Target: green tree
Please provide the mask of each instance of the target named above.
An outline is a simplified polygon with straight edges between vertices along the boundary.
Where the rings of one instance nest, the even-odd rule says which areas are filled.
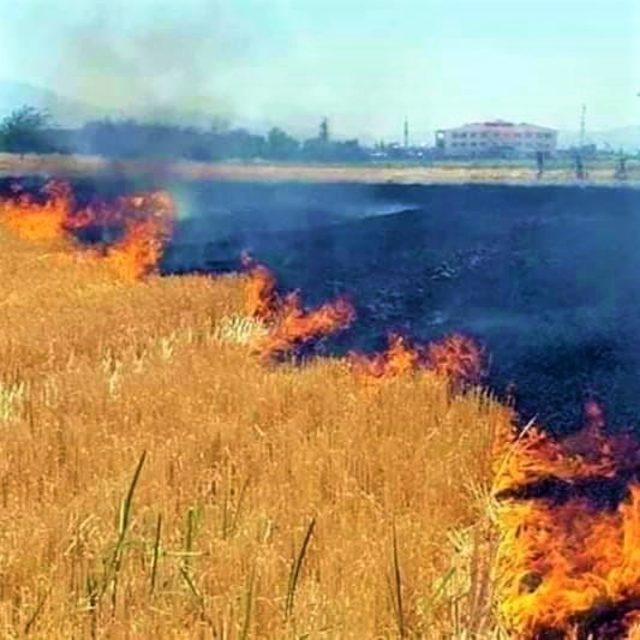
[[[281,129],[275,127],[270,130],[267,139],[267,148],[269,156],[278,159],[288,159],[293,157],[299,151],[299,142],[294,138]]]
[[[47,139],[46,131],[50,123],[50,117],[47,112],[30,106],[24,106],[15,110],[9,115],[4,118],[0,124],[0,140],[4,149],[10,152],[23,154],[29,152],[51,151],[51,146]]]

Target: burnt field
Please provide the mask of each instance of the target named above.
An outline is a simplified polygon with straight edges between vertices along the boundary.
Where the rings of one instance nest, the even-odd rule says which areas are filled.
[[[198,185],[186,191],[178,191],[181,208],[190,214],[179,225],[163,264],[164,272],[218,271],[237,268],[240,251],[247,250],[273,268],[284,288],[300,288],[310,305],[342,292],[351,296],[359,316],[353,328],[319,346],[321,350],[340,354],[349,349],[369,350],[383,348],[388,330],[400,331],[422,342],[459,329],[479,339],[489,355],[489,385],[500,397],[511,384],[524,421],[535,415],[552,430],[566,430],[580,424],[583,401],[592,396],[603,402],[612,426],[640,425],[640,253],[640,191],[620,188],[487,186],[315,185],[288,184],[272,185],[219,183]]]
[[[552,186],[445,185],[417,186],[397,185],[210,182],[189,181],[170,184],[181,214],[161,266],[164,274],[196,272],[217,273],[240,269],[240,254],[246,250],[273,269],[283,289],[300,288],[305,303],[313,305],[346,292],[358,312],[357,322],[347,331],[316,346],[318,352],[342,354],[351,349],[369,351],[384,348],[388,331],[396,331],[423,342],[460,330],[476,338],[485,348],[489,362],[488,386],[501,398],[509,387],[524,421],[534,416],[551,430],[564,431],[579,425],[585,398],[602,400],[611,426],[640,426],[640,256],[640,191],[632,188]],[[75,181],[77,197],[89,199],[95,194],[108,197],[153,185],[149,179],[131,181],[118,178]],[[41,184],[42,179],[25,179],[31,188]],[[6,189],[11,181],[5,178],[0,186]]]
[[[639,568],[628,541],[638,538],[640,447],[632,432],[604,433],[605,426],[639,428],[636,252],[638,190],[534,187],[174,183],[142,183],[129,177],[109,180],[0,182],[0,190],[13,194],[2,201],[3,330],[5,422],[13,422],[11,487],[59,486],[28,469],[63,464],[50,453],[63,426],[76,451],[99,458],[74,467],[69,477],[78,492],[78,473],[104,463],[103,478],[122,479],[112,468],[142,450],[122,511],[126,510],[149,447],[158,477],[146,486],[196,491],[218,477],[257,478],[240,490],[258,519],[243,529],[253,541],[267,503],[274,510],[297,503],[299,510],[275,516],[289,527],[276,553],[261,556],[261,564],[273,560],[268,593],[272,606],[256,609],[256,629],[290,624],[277,610],[286,574],[285,550],[312,505],[331,546],[315,540],[315,516],[309,522],[300,557],[313,533],[318,565],[331,603],[357,602],[343,590],[372,595],[361,628],[393,627],[397,610],[388,599],[389,573],[377,570],[388,559],[388,533],[398,504],[412,508],[400,538],[425,562],[415,584],[431,584],[461,567],[469,575],[427,618],[416,604],[411,630],[460,629],[459,606],[469,607],[468,629],[493,628],[495,621],[522,638],[631,638],[637,626]],[[151,596],[143,556],[130,567],[119,598],[114,578],[110,608],[97,610],[90,627],[114,620],[117,601],[125,612]],[[510,410],[477,394],[457,394],[466,381],[478,382],[478,349],[461,331],[486,349],[488,388],[516,403],[522,422],[537,417],[537,425],[515,433]],[[130,549],[159,549],[161,523],[173,523],[167,541],[182,539],[185,516],[179,504],[153,522],[150,502],[134,529],[147,537]],[[54,573],[46,625],[57,629],[86,587]],[[225,524],[233,490],[220,500],[208,497],[209,531],[198,540],[234,540],[256,561],[239,529],[231,538]],[[163,557],[162,595],[180,612],[175,581],[196,570],[196,558],[220,552],[210,546],[176,569]],[[246,561],[219,576],[233,582],[219,595],[201,573],[193,575],[209,590],[199,606],[224,597],[233,603],[247,578]],[[361,575],[343,586],[344,553],[331,554],[337,540],[362,540]],[[347,362],[312,357],[303,369],[278,364],[283,357],[380,351],[390,330],[396,334],[382,357],[350,357]],[[497,618],[490,617],[492,598],[478,608],[473,581],[499,594]],[[44,560],[52,545],[29,520],[30,544]],[[354,511],[353,481],[359,468],[367,511]],[[84,509],[107,509],[95,521],[107,523],[110,500],[91,494]],[[447,532],[471,515],[469,529],[483,544]],[[303,615],[311,629],[318,604],[318,581]],[[224,628],[249,628],[247,613],[224,619]],[[480,559],[441,570],[452,553]],[[66,531],[72,516],[56,505],[57,531]],[[480,511],[483,490],[495,498],[495,511]],[[385,488],[371,511],[375,472],[386,472],[374,485]],[[292,492],[291,477],[304,478],[305,493]],[[6,501],[21,513],[29,513],[30,502]],[[494,562],[505,579],[502,586],[493,588]],[[291,288],[300,290],[310,310],[303,310],[299,295],[280,295]],[[383,600],[391,623],[378,621]],[[244,269],[244,279],[216,277]],[[12,584],[21,589],[26,581],[17,570]],[[28,443],[43,456],[35,465]],[[67,505],[70,487],[56,494]],[[363,614],[361,599],[351,613]],[[545,429],[566,433],[554,439]],[[354,520],[363,528],[354,539]],[[180,277],[201,272],[214,277]],[[112,578],[102,577],[106,594]],[[175,476],[178,465],[189,477]],[[411,337],[423,345],[411,350]]]

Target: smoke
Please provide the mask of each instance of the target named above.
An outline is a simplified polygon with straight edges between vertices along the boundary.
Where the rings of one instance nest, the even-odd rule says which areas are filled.
[[[637,250],[640,195],[635,189],[547,187],[360,185],[228,184],[192,184],[191,209],[194,217],[179,223],[162,267],[167,271],[237,269],[237,256],[246,248],[272,268],[285,287],[305,291],[305,299],[311,306],[346,292],[357,306],[358,323],[325,346],[338,352],[379,350],[389,328],[426,342],[456,330],[477,337],[489,356],[489,383],[498,394],[508,388],[525,420],[536,415],[541,423],[561,431],[577,425],[585,395],[601,397],[615,425],[637,425],[640,412],[640,335],[638,331],[640,254]]]
[[[247,55],[254,38],[220,0],[206,2],[151,2],[144,0],[132,4],[117,0],[113,2],[97,4],[90,13],[68,25],[61,41],[56,76],[50,83],[59,91],[95,105],[115,116],[130,116],[149,120],[207,125],[217,116],[231,117],[233,106],[220,89],[230,69]]]

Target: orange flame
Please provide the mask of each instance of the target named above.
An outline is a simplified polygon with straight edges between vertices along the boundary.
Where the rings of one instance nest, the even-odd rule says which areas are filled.
[[[277,293],[275,277],[266,266],[256,263],[249,256],[243,256],[243,265],[249,270],[245,293],[246,308],[249,315],[264,322],[268,328],[268,333],[258,341],[256,346],[262,357],[267,360],[293,352],[311,340],[317,339],[348,327],[355,318],[355,310],[349,301],[343,296],[312,310],[304,309],[298,293],[293,292],[283,297]]]
[[[125,235],[120,241],[106,250],[106,262],[124,279],[134,280],[142,278],[154,273],[163,254],[164,247],[171,233],[175,209],[172,197],[167,193],[162,191],[121,198],[116,209],[114,218],[123,218],[125,222]]]
[[[247,314],[255,319],[268,322],[272,320],[277,316],[282,305],[282,301],[276,290],[276,280],[272,272],[265,266],[256,262],[246,253],[242,258],[243,267],[248,270],[248,276],[245,288],[245,306]]]
[[[371,356],[355,353],[349,353],[349,361],[356,375],[374,379],[387,379],[416,372],[422,369],[431,370],[438,374],[446,377],[455,384],[479,383],[482,375],[482,351],[471,338],[458,334],[453,335],[427,345],[411,345],[405,337],[391,332],[388,337],[388,347],[386,351]]]
[[[259,348],[264,358],[268,359],[294,351],[310,340],[317,339],[348,327],[355,318],[355,312],[350,302],[345,297],[340,297],[313,310],[303,310],[298,294],[292,293],[285,297],[281,308],[278,313],[276,320],[268,334],[260,341]]]
[[[69,231],[77,231],[93,226],[118,226],[124,229],[124,237],[114,245],[105,249],[106,262],[124,279],[136,279],[146,276],[155,270],[163,252],[164,246],[170,234],[175,213],[175,205],[169,193],[160,191],[119,197],[113,202],[96,201],[81,209],[76,207],[71,187],[68,183],[60,181],[49,181],[43,189],[44,201],[40,202],[28,194],[18,191],[14,197],[0,199],[0,221],[19,236],[31,240],[51,240],[64,238]]]
[[[21,192],[17,186],[14,197],[0,198],[0,221],[15,234],[22,238],[35,241],[48,241],[62,239],[65,235],[65,225],[70,216],[74,206],[72,191],[68,183],[59,181],[49,181],[42,189],[42,193],[45,198],[42,203],[29,194]]]
[[[604,431],[604,413],[597,403],[590,401],[585,405],[585,425],[578,433],[560,440],[554,440],[534,427],[518,436],[502,434],[496,479],[496,496],[501,502],[499,524],[503,534],[501,546],[502,566],[506,573],[501,609],[508,627],[518,638],[624,638],[639,619],[640,601],[640,445],[629,433],[606,435]]]
[[[113,246],[108,248],[106,254],[106,263],[125,280],[136,280],[145,277],[155,272],[162,255],[167,236],[165,230],[157,220],[151,219],[144,221],[136,221],[127,225],[127,231],[123,239]]]
[[[401,335],[391,332],[388,336],[388,347],[386,351],[369,356],[353,352],[349,354],[349,359],[352,369],[356,375],[378,379],[390,378],[414,372],[425,365],[423,348],[410,346],[407,340]]]
[[[482,364],[483,360],[482,351],[475,341],[464,335],[456,333],[446,337],[439,341],[430,343],[427,349],[427,360],[430,368],[437,373],[445,376],[453,381],[474,384],[479,382],[483,373]]]

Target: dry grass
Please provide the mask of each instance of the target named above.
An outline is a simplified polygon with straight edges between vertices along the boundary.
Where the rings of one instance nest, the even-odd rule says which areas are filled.
[[[47,155],[29,154],[22,156],[0,152],[0,174],[16,176],[38,174],[66,177],[105,174],[148,175],[189,180],[198,179],[208,180],[273,182],[284,181],[319,182],[337,182],[417,184],[503,183],[514,184],[576,184],[574,167],[570,161],[565,161],[565,166],[548,166],[542,181],[537,181],[535,163],[532,159],[528,163],[497,161],[493,164],[470,161],[451,164],[437,164],[425,166],[407,165],[329,165],[261,163],[212,163],[181,160],[166,161],[156,160],[111,160],[97,156],[65,155],[51,154]],[[593,163],[588,162],[589,184],[614,184],[615,159]],[[629,178],[626,184],[637,186],[640,179],[640,165],[632,160],[628,166]]]
[[[258,329],[235,317],[242,307],[237,279],[155,278],[143,284],[122,284],[99,265],[72,258],[62,246],[37,246],[16,240],[0,229],[0,600],[0,636],[51,638],[376,638],[409,637],[465,639],[499,637],[492,620],[494,533],[486,506],[491,474],[490,452],[493,432],[510,418],[506,411],[478,393],[452,399],[444,382],[429,373],[395,380],[372,388],[359,384],[342,360],[322,360],[303,367],[265,367],[249,355],[246,336]]]

